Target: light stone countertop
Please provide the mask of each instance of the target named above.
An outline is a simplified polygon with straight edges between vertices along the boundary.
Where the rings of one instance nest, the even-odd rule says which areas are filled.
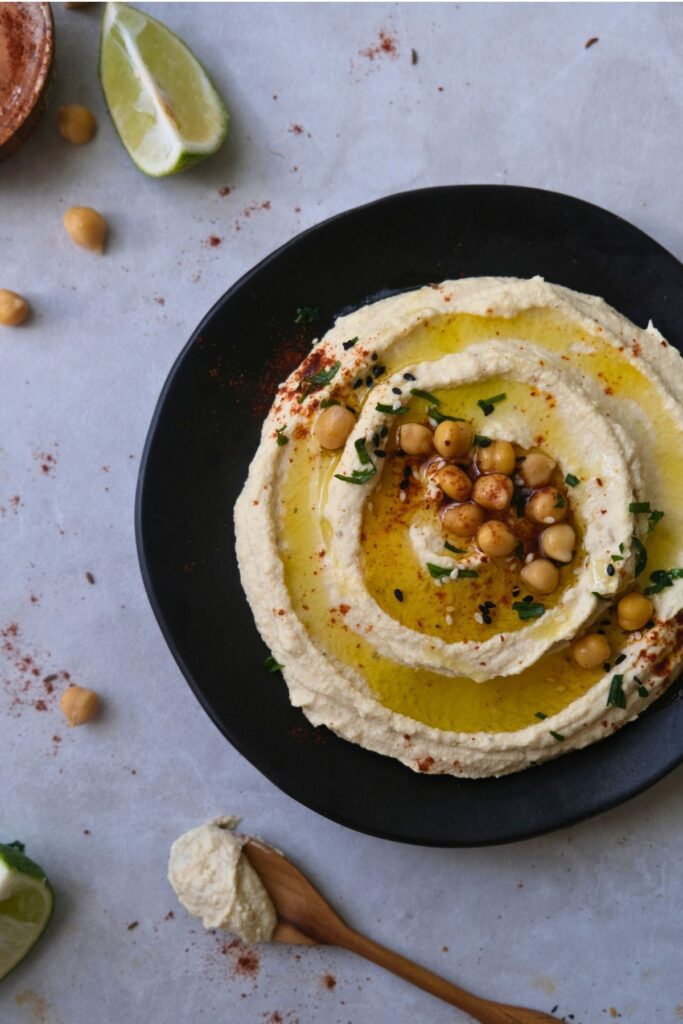
[[[232,113],[228,141],[218,156],[176,179],[148,180],[132,166],[105,113],[96,73],[99,10],[56,10],[58,65],[50,109],[28,145],[0,169],[0,285],[27,294],[36,313],[29,325],[0,335],[0,732],[3,839],[20,838],[48,871],[59,897],[50,935],[0,990],[1,1024],[237,1023],[242,1024],[443,1024],[466,1020],[460,1013],[343,952],[272,947],[251,958],[186,916],[164,877],[169,844],[180,832],[221,812],[243,814],[245,828],[265,836],[304,866],[355,927],[483,995],[566,1014],[576,1024],[598,1024],[617,1016],[634,1024],[672,1024],[683,1019],[681,956],[681,770],[624,807],[568,831],[509,847],[462,851],[412,848],[358,835],[317,816],[280,793],[230,747],[198,705],[162,640],[140,581],[133,534],[133,500],[141,450],[159,390],[177,353],[208,308],[243,272],[296,233],[338,211],[396,191],[428,185],[473,182],[526,184],[564,191],[605,206],[646,230],[679,257],[683,256],[682,7],[676,4],[143,4],[185,38],[211,72]],[[41,679],[62,672],[102,693],[107,710],[93,726],[69,731]],[[63,211],[73,204],[97,207],[109,220],[112,241],[102,259],[74,247],[60,226]],[[99,135],[88,147],[69,147],[55,131],[56,106],[65,102],[87,103],[98,115]],[[374,50],[382,28],[395,43],[395,53]]]

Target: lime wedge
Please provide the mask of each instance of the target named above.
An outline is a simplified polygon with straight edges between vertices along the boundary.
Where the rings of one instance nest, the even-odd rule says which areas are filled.
[[[145,174],[156,177],[178,172],[214,153],[225,139],[228,120],[227,111],[203,67],[184,43],[161,23],[142,12],[123,3],[109,2],[105,6],[100,49],[99,73],[110,114],[121,139],[133,161]]]
[[[44,931],[52,915],[54,904],[54,894],[42,869],[25,855],[22,843],[0,844],[0,981],[26,957]]]

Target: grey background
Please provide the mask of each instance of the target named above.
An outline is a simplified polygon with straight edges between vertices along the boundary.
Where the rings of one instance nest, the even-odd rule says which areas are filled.
[[[422,850],[366,838],[321,819],[275,790],[223,740],[194,699],[166,649],[143,593],[133,542],[133,500],[139,458],[154,403],[173,359],[204,312],[245,270],[300,230],[342,209],[403,189],[441,183],[504,182],[559,189],[609,207],[683,256],[681,89],[683,11],[679,5],[211,4],[143,4],[183,36],[209,68],[232,113],[227,145],[204,165],[172,180],[147,180],[133,167],[107,119],[96,75],[99,10],[57,11],[58,65],[50,109],[26,148],[0,169],[0,285],[27,294],[36,315],[20,330],[0,329],[0,730],[2,838],[20,838],[47,869],[58,893],[58,908],[48,939],[0,989],[2,1024],[197,1021],[343,1024],[465,1021],[461,1014],[349,955],[331,950],[263,949],[251,974],[222,936],[206,934],[177,904],[164,876],[169,844],[181,831],[220,812],[242,813],[245,825],[297,858],[354,926],[482,994],[566,1014],[577,1024],[621,1018],[642,1024],[683,1020],[681,961],[680,770],[625,807],[563,833],[511,847],[462,851]],[[103,694],[107,712],[91,727],[67,730],[53,694],[43,692],[43,676],[63,672]],[[108,218],[112,239],[101,259],[72,246],[60,223],[71,204],[95,206]],[[100,132],[89,147],[71,147],[55,133],[56,106],[65,102],[84,102],[97,113]],[[396,55],[360,53],[376,46],[381,28],[396,42]]]

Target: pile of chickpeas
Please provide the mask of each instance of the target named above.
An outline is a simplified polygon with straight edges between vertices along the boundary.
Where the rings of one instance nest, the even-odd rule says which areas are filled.
[[[405,454],[427,459],[436,452],[445,462],[436,471],[436,482],[449,501],[440,510],[441,523],[448,533],[463,539],[474,539],[479,550],[490,558],[507,558],[513,552],[521,540],[502,519],[510,508],[514,489],[512,478],[517,472],[530,493],[525,505],[524,517],[531,528],[543,527],[538,535],[539,554],[520,568],[520,582],[536,595],[549,595],[559,585],[559,571],[555,563],[568,564],[573,558],[577,540],[574,528],[564,521],[570,508],[564,493],[551,484],[557,461],[543,451],[531,451],[519,460],[513,446],[509,441],[495,440],[487,446],[477,446],[475,457],[470,455],[474,440],[474,428],[466,421],[444,420],[433,429],[420,423],[405,423],[399,428],[398,443]],[[324,449],[337,450],[343,447],[356,422],[354,414],[342,405],[334,405],[321,412],[313,427],[314,434]],[[653,604],[646,596],[634,591],[622,596],[617,605],[617,621],[623,631],[632,632],[643,628],[652,617]],[[577,666],[588,669],[607,663],[612,652],[603,633],[590,633],[575,641],[572,646],[572,654]],[[475,468],[475,477],[471,477],[463,467]]]

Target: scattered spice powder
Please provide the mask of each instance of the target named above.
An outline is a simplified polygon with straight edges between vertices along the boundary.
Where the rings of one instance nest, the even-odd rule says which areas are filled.
[[[323,983],[325,987],[329,990],[333,990],[336,986],[337,982],[335,976],[329,973],[328,973],[323,976]]]
[[[219,196],[224,197],[230,194],[232,190],[232,187],[226,186],[222,186],[217,190]]]
[[[96,581],[94,576],[92,572],[88,571],[85,572],[85,577],[88,583],[92,585],[94,585]]]
[[[221,237],[214,235],[210,235],[207,239],[207,244],[211,247],[216,247],[222,244],[223,239]]]
[[[305,130],[302,125],[297,123],[290,124],[289,132],[298,135],[302,135]]]
[[[370,60],[374,60],[376,57],[387,56],[391,59],[396,59],[398,56],[398,44],[396,38],[385,29],[380,29],[378,42],[370,46],[365,49],[360,51],[360,55],[365,57]]]
[[[232,972],[235,977],[246,977],[254,979],[258,976],[260,968],[260,954],[256,948],[247,946],[240,940],[236,938],[222,943],[219,951],[232,960]]]

